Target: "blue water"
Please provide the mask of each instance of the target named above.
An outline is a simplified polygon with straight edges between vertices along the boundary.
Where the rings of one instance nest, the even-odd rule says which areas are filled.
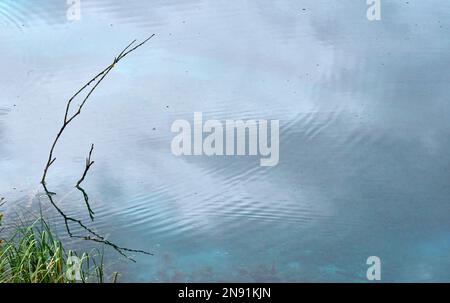
[[[0,194],[9,201],[2,207],[7,220],[20,211],[25,218],[42,208],[63,239],[67,238],[62,221],[38,185],[48,152],[62,119],[66,100],[135,38],[141,40],[154,33],[156,38],[119,63],[90,99],[81,116],[70,126],[55,151],[57,158],[46,180],[59,206],[122,246],[151,251],[155,256],[134,254],[135,264],[105,246],[107,270],[121,272],[120,281],[367,281],[367,257],[379,256],[382,263],[382,281],[450,281],[450,98],[450,1],[382,0],[381,20],[369,22],[366,17],[366,1],[345,0],[249,1],[155,0],[151,1],[81,0],[81,20],[68,20],[66,0],[0,0]],[[192,120],[194,111],[201,111],[206,119],[280,119],[280,163],[273,167],[259,167],[259,157],[175,157],[171,152],[171,124],[178,119]],[[93,166],[84,182],[96,219],[90,222],[81,194],[73,187],[83,170],[90,143],[95,143]],[[90,242],[72,241],[75,248],[96,246]]]

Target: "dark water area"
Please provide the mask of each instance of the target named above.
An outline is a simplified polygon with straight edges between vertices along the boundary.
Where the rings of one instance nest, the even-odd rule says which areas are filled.
[[[64,223],[49,204],[39,183],[52,140],[61,124],[67,99],[135,38],[142,40],[155,32],[154,38],[118,65],[93,94],[82,114],[67,130],[55,150],[57,159],[46,180],[58,204],[67,212],[82,219],[120,245],[152,251],[155,256],[135,255],[136,263],[124,260],[113,250],[105,248],[107,266],[121,273],[121,281],[178,282],[232,281],[237,282],[366,281],[367,257],[381,257],[383,281],[450,281],[450,94],[450,1],[382,1],[382,20],[368,22],[366,1],[345,0],[259,1],[159,1],[81,0],[81,20],[68,20],[66,0],[0,0],[0,195],[6,197],[5,216],[19,209],[35,212],[41,206],[64,238]],[[276,119],[280,121],[279,164],[272,167],[259,166],[259,157],[173,156],[171,124],[178,119],[192,121],[194,112],[203,112],[204,119]],[[94,163],[84,183],[96,218],[90,223],[82,195],[75,188],[91,143],[95,143]]]

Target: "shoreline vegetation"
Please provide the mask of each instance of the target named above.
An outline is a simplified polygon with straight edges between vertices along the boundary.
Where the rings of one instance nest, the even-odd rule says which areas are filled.
[[[105,278],[103,260],[103,255],[100,251],[96,249],[91,252],[83,252],[81,253],[65,249],[62,242],[59,240],[46,221],[41,217],[37,219],[31,224],[17,227],[6,240],[4,237],[1,225],[3,216],[0,212],[0,283],[73,283],[77,282],[86,283],[103,283]],[[79,271],[75,274],[72,261],[73,256],[79,260]],[[117,282],[117,273],[114,273],[111,282]]]

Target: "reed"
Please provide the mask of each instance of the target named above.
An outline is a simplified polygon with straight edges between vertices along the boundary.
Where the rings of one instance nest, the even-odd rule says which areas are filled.
[[[62,242],[56,237],[44,219],[40,218],[28,226],[17,228],[12,236],[7,240],[0,242],[0,283],[69,283],[74,282],[66,272],[71,269],[71,263],[68,264],[69,257],[76,256],[80,259],[80,282],[96,282],[100,283],[104,282],[103,254],[97,252],[77,254],[76,252],[64,249]]]

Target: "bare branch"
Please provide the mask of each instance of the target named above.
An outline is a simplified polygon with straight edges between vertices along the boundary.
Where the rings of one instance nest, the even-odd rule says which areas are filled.
[[[109,245],[122,255],[133,261],[135,261],[124,252],[132,252],[152,255],[151,253],[141,250],[136,250],[118,246],[85,225],[82,221],[66,215],[54,202],[53,197],[56,193],[49,191],[46,186],[46,177],[49,169],[56,159],[53,155],[56,146],[66,127],[80,114],[88,99],[98,86],[115,66],[115,65],[127,55],[135,50],[155,36],[154,34],[145,40],[132,48],[136,40],[134,40],[120,52],[118,56],[114,58],[113,62],[96,75],[81,88],[68,100],[65,111],[63,123],[56,136],[51,146],[48,157],[41,180],[43,186],[46,194],[50,202],[59,214],[63,217],[66,229],[70,237],[85,239]],[[95,163],[91,159],[94,146],[92,143],[89,154],[86,160],[85,168],[82,176],[76,184],[76,188],[82,192],[88,208],[91,221],[94,213],[90,207],[87,194],[80,185],[84,180],[90,168]],[[73,100],[93,83],[95,83],[78,106],[77,110],[72,114],[70,114],[71,107]],[[74,235],[70,228],[69,222],[76,224],[88,233],[86,236]]]
[[[48,159],[44,169],[42,178],[40,183],[45,184],[46,177],[49,169],[56,159],[53,155],[56,145],[65,129],[80,113],[89,98],[94,91],[103,80],[115,66],[115,65],[127,55],[135,50],[144,44],[156,35],[152,34],[151,36],[146,39],[142,42],[130,49],[130,48],[137,40],[132,41],[129,45],[122,50],[117,57],[114,58],[113,62],[104,69],[90,80],[69,99],[66,106],[63,123],[54,140],[51,146],[49,153]],[[89,86],[95,82],[95,85],[90,89],[85,97],[74,114],[70,115],[70,111],[73,100],[82,92]]]

